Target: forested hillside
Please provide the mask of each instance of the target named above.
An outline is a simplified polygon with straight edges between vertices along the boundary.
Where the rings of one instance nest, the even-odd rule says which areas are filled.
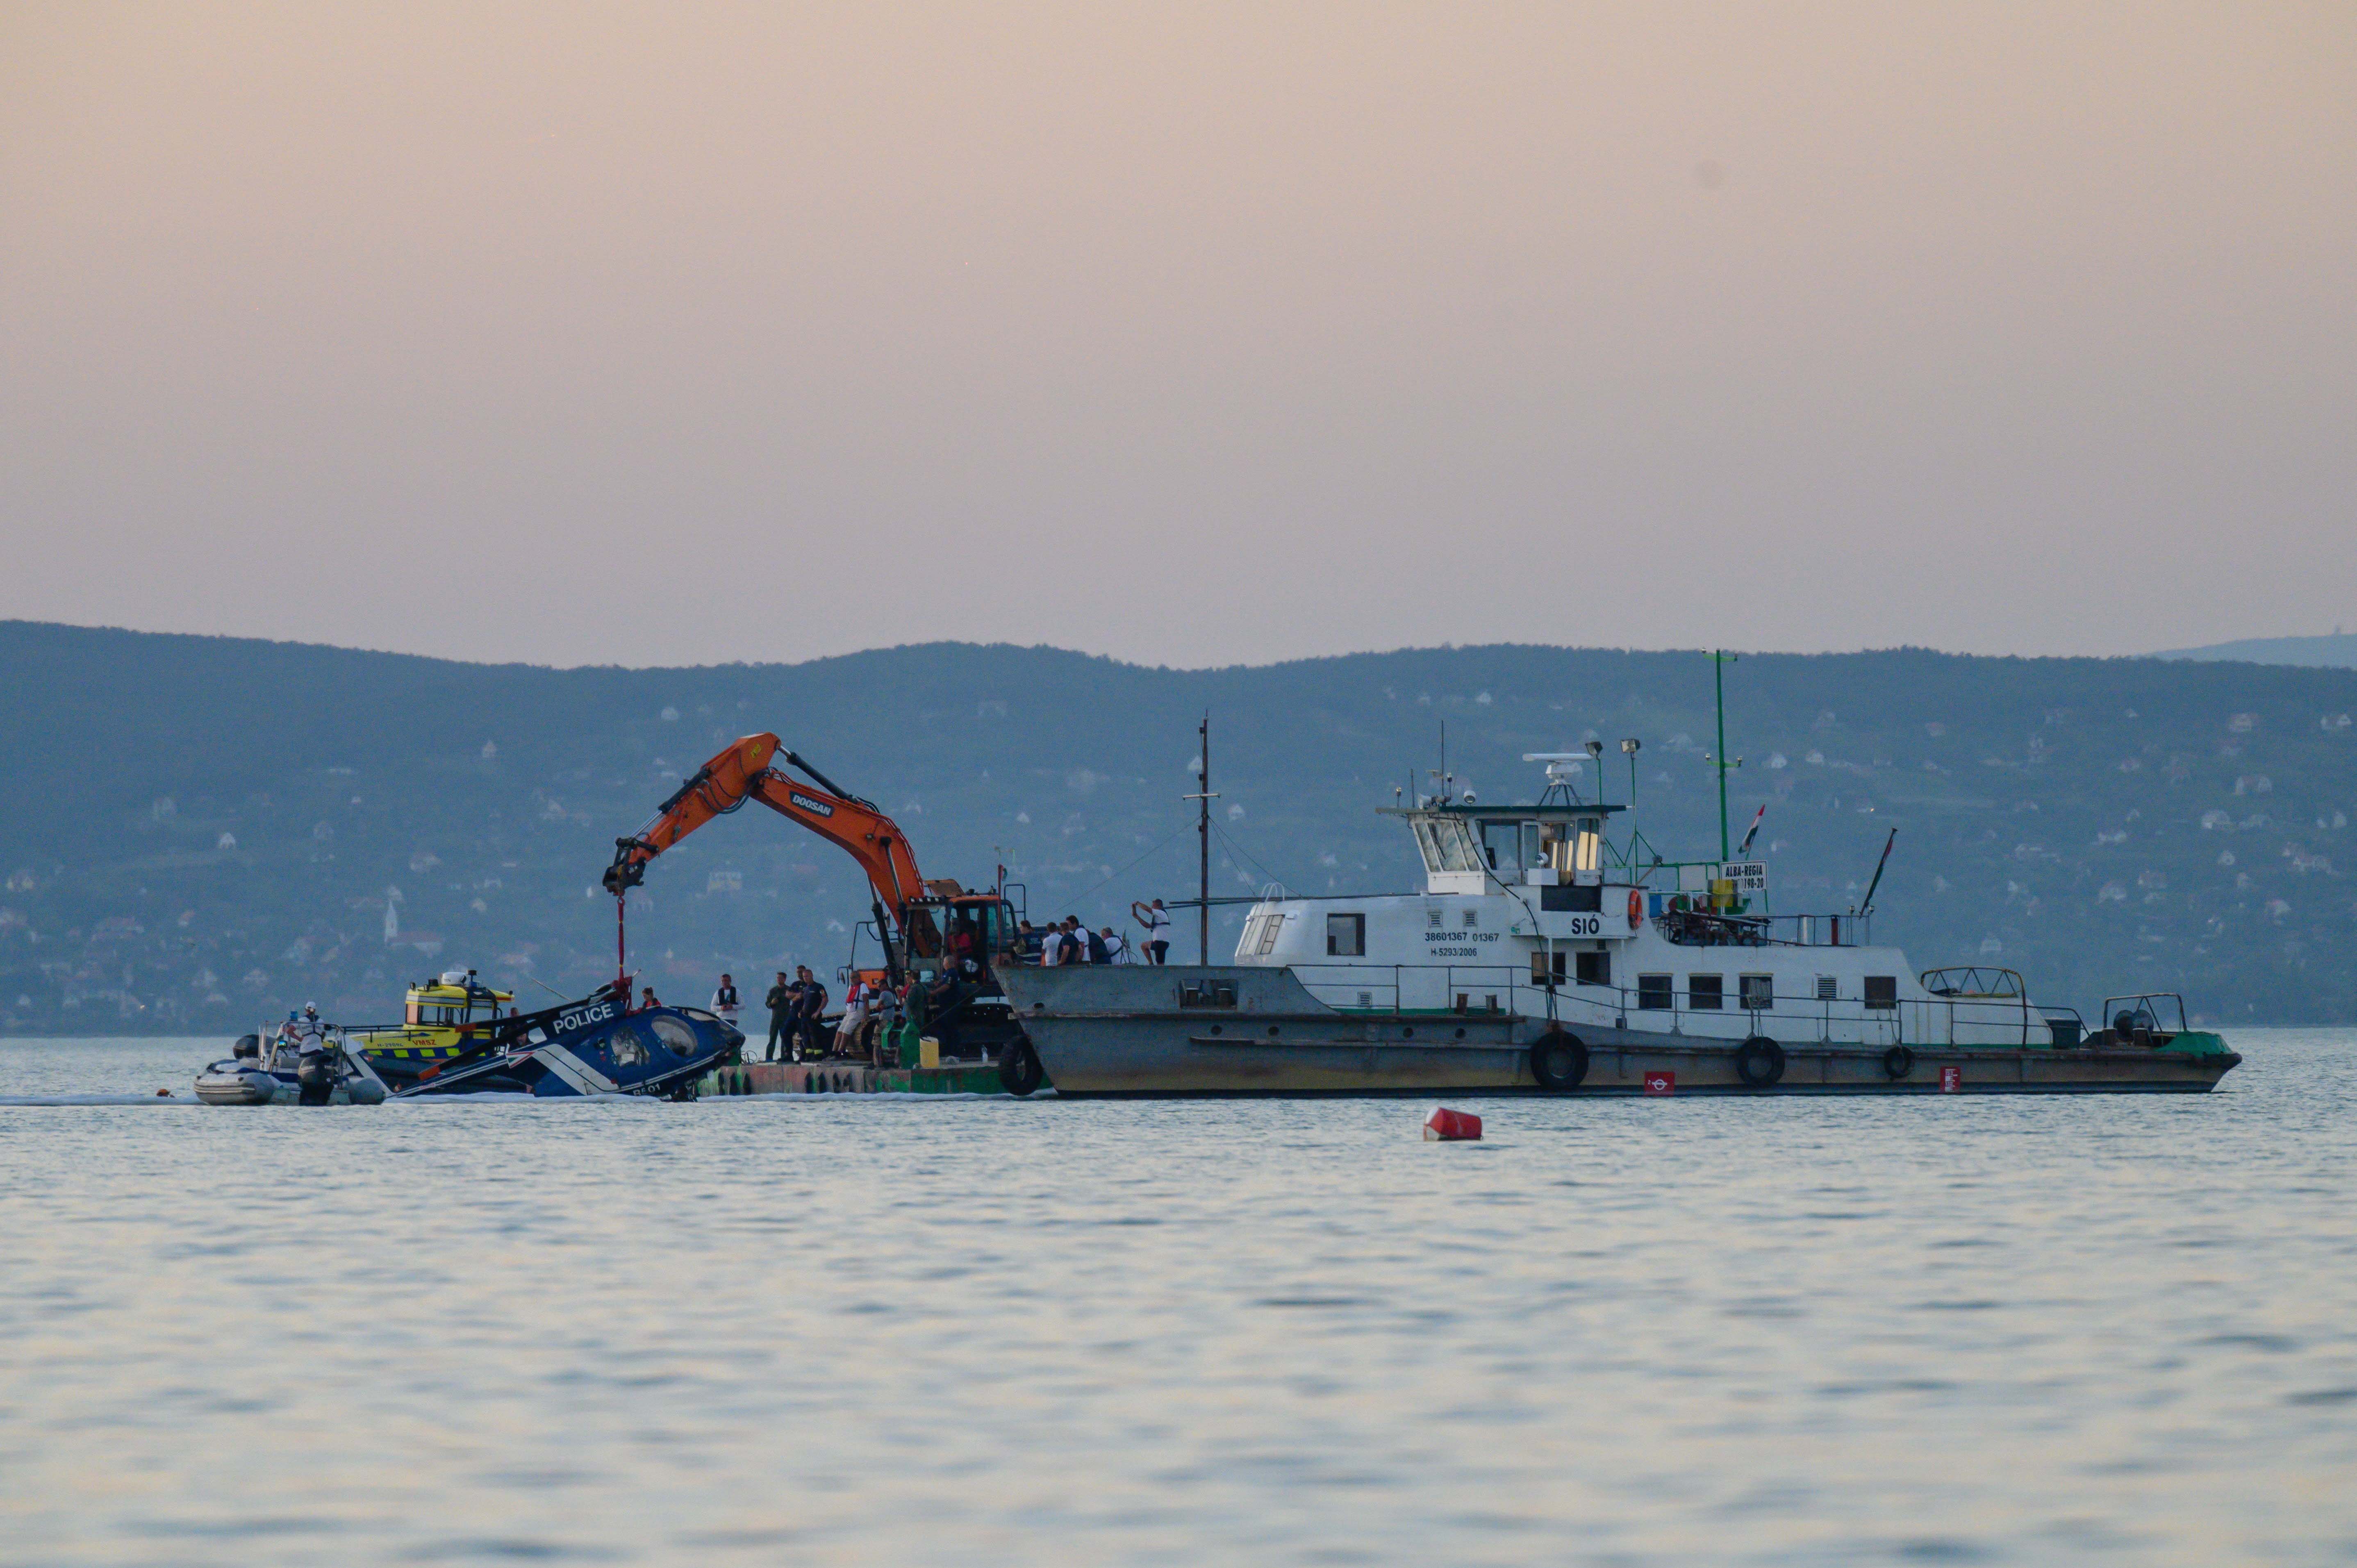
[[[1705,655],[1523,647],[1440,649],[1210,671],[1148,670],[1048,649],[922,645],[792,665],[640,671],[492,667],[260,641],[1,623],[0,1026],[13,1033],[230,1032],[310,999],[346,1020],[389,1015],[405,980],[458,963],[532,996],[576,993],[611,971],[612,905],[595,886],[618,835],[633,831],[683,775],[737,734],[768,729],[903,821],[927,875],[985,884],[1003,861],[1038,914],[1116,920],[1133,897],[1192,895],[1195,725],[1211,713],[1218,811],[1213,892],[1398,890],[1415,875],[1406,835],[1375,812],[1437,762],[1444,722],[1451,769],[1489,800],[1530,795],[1539,774],[1520,754],[1604,739],[1609,799],[1630,794],[1619,739],[1641,738],[1635,822],[1673,854],[1716,852],[1710,661]],[[2210,1018],[2294,1022],[2357,1019],[2357,671],[2209,662],[1981,659],[1901,650],[1850,655],[1746,657],[1727,672],[1737,832],[1763,800],[1775,908],[1793,912],[1854,904],[1890,826],[1900,829],[1877,923],[1922,966],[1972,957],[2020,968],[2049,998],[2091,1007],[2106,991],[2171,984]],[[833,972],[867,901],[849,859],[759,808],[721,820],[657,863],[631,906],[633,954],[667,995],[701,1001],[723,967],[748,982],[797,960]]]

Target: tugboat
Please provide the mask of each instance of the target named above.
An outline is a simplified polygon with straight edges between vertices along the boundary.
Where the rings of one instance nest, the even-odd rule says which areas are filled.
[[[1766,864],[1724,854],[1718,861],[1665,862],[1633,832],[1615,844],[1606,832],[1619,807],[1583,798],[1577,772],[1602,750],[1592,741],[1587,754],[1526,754],[1547,768],[1547,786],[1530,805],[1487,805],[1450,788],[1387,811],[1413,834],[1426,869],[1421,891],[1372,897],[1297,897],[1274,886],[1251,906],[1231,963],[1208,967],[1008,967],[1000,976],[1037,1063],[1062,1097],[1416,1093],[1480,1090],[1566,1093],[2208,1091],[2241,1060],[2217,1034],[2187,1026],[2181,997],[2159,992],[2108,999],[2092,1034],[2074,1009],[2037,1004],[2017,972],[1975,965],[1915,972],[1900,949],[1873,943],[1870,887],[1861,908],[1839,914],[1768,914]]]

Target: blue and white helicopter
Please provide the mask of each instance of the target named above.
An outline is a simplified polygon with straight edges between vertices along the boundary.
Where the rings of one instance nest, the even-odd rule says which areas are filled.
[[[726,1021],[702,1009],[660,1006],[631,1011],[628,979],[621,979],[580,1001],[496,1020],[474,1049],[438,1064],[393,1096],[399,1099],[484,1092],[524,1093],[543,1098],[629,1095],[692,1099],[700,1078],[742,1046],[743,1034]]]

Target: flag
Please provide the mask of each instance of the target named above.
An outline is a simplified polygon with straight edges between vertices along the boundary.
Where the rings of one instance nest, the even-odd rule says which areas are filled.
[[[1763,802],[1735,853],[1738,858],[1748,856],[1765,814],[1766,807]]]
[[[1873,897],[1895,842],[1896,829],[1892,828],[1859,910],[1860,914],[1870,913]]]

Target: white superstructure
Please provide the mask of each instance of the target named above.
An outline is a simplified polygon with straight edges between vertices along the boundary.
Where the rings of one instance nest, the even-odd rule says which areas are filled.
[[[2047,1046],[2080,1031],[2076,1015],[2035,1006],[2014,972],[1982,966],[1914,973],[1900,949],[1871,945],[1868,921],[1856,915],[1772,916],[1765,913],[1766,867],[1759,863],[1666,863],[1610,843],[1605,831],[1616,807],[1579,800],[1562,770],[1549,768],[1550,785],[1537,804],[1494,806],[1443,797],[1394,811],[1414,833],[1426,868],[1421,893],[1360,897],[1294,897],[1273,886],[1249,910],[1233,960],[1238,966],[1288,968],[1318,1000],[1342,1011],[1383,1015],[1500,1014],[1557,1020],[1569,1029],[1610,1028],[1738,1041],[1763,1034],[1789,1043]]]

